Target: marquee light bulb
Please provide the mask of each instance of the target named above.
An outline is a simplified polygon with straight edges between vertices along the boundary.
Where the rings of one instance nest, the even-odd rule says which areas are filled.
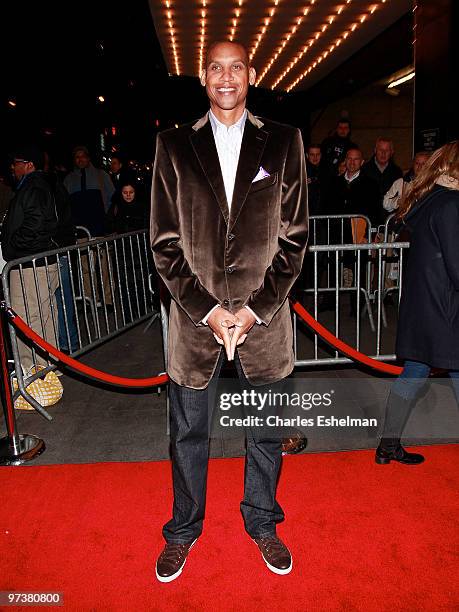
[[[376,11],[379,5],[370,5],[369,12],[362,15],[357,23],[353,23],[349,28],[342,32],[333,45],[327,50],[321,54],[286,88],[287,93],[293,89],[308,75],[316,68],[318,64],[324,60],[328,56],[332,54],[340,44],[362,24]],[[272,87],[273,89],[284,78],[284,76]],[[385,4],[387,0],[380,0],[381,5]],[[346,5],[350,4],[353,0],[347,0]],[[338,9],[337,14],[341,14],[342,10]]]

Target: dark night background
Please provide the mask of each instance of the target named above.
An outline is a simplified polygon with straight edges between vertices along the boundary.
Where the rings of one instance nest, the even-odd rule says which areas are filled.
[[[0,10],[3,32],[0,42],[4,66],[3,86],[0,102],[1,141],[0,146],[0,172],[5,174],[7,154],[17,143],[34,141],[50,152],[56,161],[69,165],[71,150],[77,144],[87,144],[97,162],[100,149],[100,132],[106,131],[108,149],[115,146],[128,157],[147,162],[153,158],[155,134],[159,130],[198,118],[208,109],[205,93],[196,79],[184,77],[169,77],[156,36],[147,0],[135,0],[130,3],[82,0],[78,3],[62,2],[32,2],[2,3]],[[293,94],[274,93],[270,90],[251,89],[248,105],[255,113],[302,127],[307,140],[309,127],[309,113],[338,97],[349,94],[378,77],[412,62],[411,32],[412,20],[408,14],[310,90]],[[391,39],[391,54],[387,53],[387,39]],[[97,102],[98,95],[105,96],[105,103]],[[16,108],[10,107],[7,100],[15,100]],[[368,61],[372,54],[378,62]]]
[[[98,146],[98,134],[105,128],[116,127],[116,135],[110,143],[118,145],[127,156],[148,160],[152,158],[155,132],[197,118],[207,110],[206,95],[196,79],[168,77],[155,31],[147,0],[136,0],[128,4],[106,1],[89,2],[84,0],[77,3],[61,2],[43,3],[19,2],[0,9],[6,35],[1,39],[2,55],[5,59],[4,86],[1,98],[0,120],[2,127],[1,158],[4,167],[6,153],[18,142],[37,140],[59,160],[69,164],[70,149],[77,144],[87,144],[93,152]],[[270,106],[277,96],[268,91],[253,91],[259,108]],[[18,104],[14,109],[7,104],[11,98]],[[105,103],[97,102],[98,95],[105,96]]]

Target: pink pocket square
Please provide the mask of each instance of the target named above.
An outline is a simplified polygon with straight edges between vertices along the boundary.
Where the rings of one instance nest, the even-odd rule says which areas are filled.
[[[261,165],[260,167],[257,174],[253,180],[252,183],[256,182],[270,176],[270,175]]]

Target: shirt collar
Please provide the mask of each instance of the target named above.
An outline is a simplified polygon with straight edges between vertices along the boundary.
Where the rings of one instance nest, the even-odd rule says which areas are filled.
[[[385,165],[381,165],[375,158],[375,164],[381,173],[383,173],[388,166],[389,164],[389,162],[388,161]]]
[[[212,127],[214,134],[218,131],[222,130],[226,133],[228,133],[230,129],[235,128],[239,130],[242,135],[247,117],[247,109],[245,109],[244,112],[238,121],[234,124],[230,126],[227,126],[219,121],[211,110],[209,110],[209,117]]]
[[[344,176],[346,181],[349,182],[351,182],[357,178],[360,174],[360,170],[351,177],[350,178],[347,171],[346,171]]]

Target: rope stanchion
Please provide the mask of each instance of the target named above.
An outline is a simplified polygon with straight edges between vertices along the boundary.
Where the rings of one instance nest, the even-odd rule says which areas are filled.
[[[12,309],[8,308],[5,312],[9,318],[10,322],[26,336],[36,344],[51,355],[69,367],[85,375],[93,378],[99,381],[119,386],[139,388],[148,388],[162,385],[168,382],[169,379],[167,374],[162,374],[157,376],[139,379],[123,377],[110,374],[96,369],[84,364],[61,352],[55,347],[47,342],[29,327]]]
[[[322,325],[297,301],[291,301],[294,312],[321,337],[328,343],[350,358],[372,368],[382,372],[399,376],[403,370],[402,367],[392,365],[372,359],[363,353],[355,349],[338,338]]]
[[[6,320],[5,313],[0,310],[0,365],[2,373],[0,379],[0,392],[5,416],[6,432],[6,436],[0,439],[0,466],[7,466],[20,465],[35,458],[45,450],[45,445],[44,441],[36,436],[29,434],[19,434],[18,431],[9,377],[7,354],[7,350],[8,334],[6,330]]]

